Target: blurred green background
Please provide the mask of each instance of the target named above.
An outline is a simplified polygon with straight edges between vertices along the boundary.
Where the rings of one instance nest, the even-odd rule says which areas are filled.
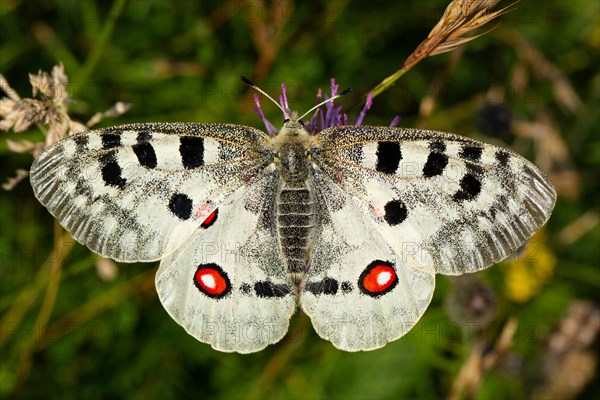
[[[27,180],[0,195],[0,278],[1,348],[0,397],[7,398],[179,398],[186,396],[218,398],[589,398],[600,393],[597,370],[599,266],[600,73],[599,1],[522,1],[481,31],[493,30],[453,52],[426,59],[376,99],[365,123],[386,126],[396,114],[402,115],[400,125],[449,131],[512,148],[538,164],[550,177],[559,192],[556,209],[545,229],[514,258],[468,278],[452,279],[439,275],[432,305],[411,333],[379,350],[354,354],[341,352],[315,334],[306,315],[294,315],[288,336],[281,342],[253,355],[222,354],[188,336],[162,309],[152,285],[156,264],[114,265],[101,263],[85,247],[58,240],[52,217],[35,199]],[[385,77],[395,72],[440,19],[447,1],[322,1],[308,2],[120,0],[112,1],[0,0],[0,71],[23,98],[32,94],[27,75],[63,63],[69,77],[70,117],[83,122],[121,100],[134,106],[123,116],[103,120],[99,126],[148,121],[232,122],[262,128],[261,120],[251,111],[251,93],[238,79],[243,74],[275,96],[281,82],[287,82],[292,109],[304,111],[313,105],[317,88],[328,89],[330,77],[355,92],[340,102],[349,108]],[[0,144],[3,182],[31,164],[32,155],[11,152],[3,139]],[[2,132],[2,138],[43,142],[39,128],[20,133]],[[281,121],[280,111],[263,100],[263,109],[273,122]],[[55,259],[63,260],[60,269],[52,267]]]

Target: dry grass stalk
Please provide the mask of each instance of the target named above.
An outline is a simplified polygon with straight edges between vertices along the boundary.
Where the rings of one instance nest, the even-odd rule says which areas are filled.
[[[119,102],[105,112],[95,114],[85,125],[72,119],[69,114],[69,105],[74,102],[69,95],[68,78],[62,63],[53,67],[51,73],[40,71],[36,74],[29,74],[29,78],[32,89],[32,98],[21,98],[17,93],[8,83],[4,76],[0,73],[0,88],[7,96],[0,98],[0,130],[18,132],[27,131],[32,125],[36,125],[45,135],[45,141],[36,143],[26,140],[16,140],[6,139],[9,150],[19,153],[31,153],[35,158],[47,147],[69,135],[79,132],[85,131],[106,117],[117,117],[128,111],[131,105],[126,103]],[[5,190],[10,190],[29,175],[18,170],[15,177],[11,178],[1,186]]]
[[[487,342],[482,339],[478,339],[468,360],[465,361],[453,383],[448,399],[475,398],[480,384],[486,373],[492,370],[498,363],[501,358],[507,353],[514,343],[514,339],[518,324],[516,318],[510,318],[504,326],[498,338],[490,350]]]
[[[403,75],[424,58],[433,55],[449,52],[466,43],[482,35],[465,36],[471,32],[479,28],[508,11],[508,7],[495,11],[490,10],[501,0],[454,0],[449,4],[440,20],[431,31],[428,36],[406,60],[401,69],[386,78],[372,90],[374,96],[384,91]]]

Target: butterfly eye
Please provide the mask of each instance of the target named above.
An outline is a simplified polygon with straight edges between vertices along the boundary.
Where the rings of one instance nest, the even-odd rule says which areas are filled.
[[[322,148],[320,147],[313,147],[307,151],[311,157],[317,157],[323,153]]]
[[[305,127],[304,121],[300,120],[298,122],[303,126],[301,127]]]
[[[290,121],[290,120],[291,119],[288,118],[284,119],[284,124]]]

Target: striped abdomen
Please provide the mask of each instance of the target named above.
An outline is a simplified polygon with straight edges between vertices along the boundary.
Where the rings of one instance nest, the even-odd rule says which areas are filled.
[[[280,243],[280,247],[287,264],[287,269],[293,282],[298,286],[302,279],[306,270],[310,254],[310,242],[313,228],[315,224],[314,199],[312,194],[304,181],[300,182],[286,182],[284,181],[277,200],[277,225]]]

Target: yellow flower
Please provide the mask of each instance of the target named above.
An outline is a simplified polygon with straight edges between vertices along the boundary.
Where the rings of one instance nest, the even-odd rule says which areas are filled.
[[[545,234],[543,230],[539,230],[532,238],[526,246],[505,262],[507,266],[505,274],[505,281],[507,296],[511,299],[517,302],[526,302],[533,296],[539,292],[552,276],[554,268],[556,264],[556,258],[546,245]]]

